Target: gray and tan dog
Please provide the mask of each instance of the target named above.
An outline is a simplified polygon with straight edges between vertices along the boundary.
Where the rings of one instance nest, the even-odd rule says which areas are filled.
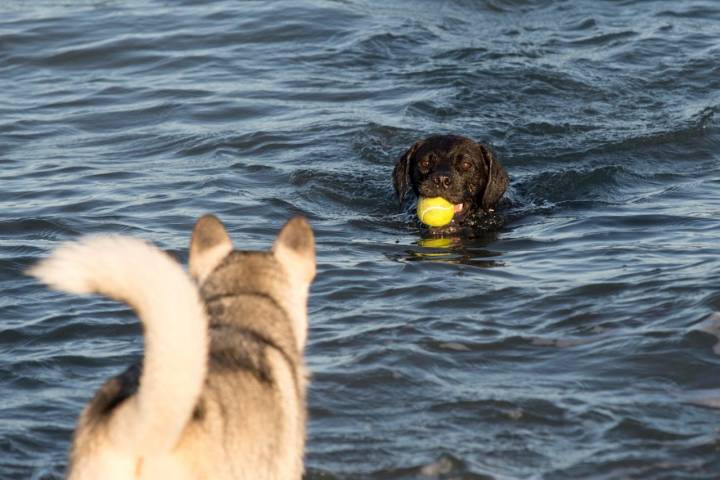
[[[135,366],[106,382],[84,410],[77,425],[67,477],[72,480],[183,479],[301,479],[303,470],[306,376],[303,355],[307,332],[307,302],[309,286],[315,274],[315,250],[313,233],[304,218],[294,218],[285,225],[269,252],[235,251],[221,221],[210,215],[200,218],[193,231],[190,249],[190,278],[177,262],[155,247],[135,238],[120,236],[93,236],[62,246],[28,272],[54,288],[78,294],[99,293],[125,302],[135,309],[144,326],[145,351],[142,366]]]

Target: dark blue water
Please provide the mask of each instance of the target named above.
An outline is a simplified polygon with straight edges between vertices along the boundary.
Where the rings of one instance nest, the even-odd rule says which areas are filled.
[[[136,321],[124,307],[106,300],[71,298],[44,289],[20,273],[59,242],[97,231],[140,235],[186,259],[190,229],[198,215],[213,211],[225,221],[239,247],[266,248],[286,218],[299,212],[311,218],[318,240],[319,273],[312,291],[309,363],[313,371],[307,463],[309,479],[720,479],[720,314],[720,207],[720,3],[715,1],[553,1],[545,0],[423,1],[187,2],[67,0],[1,3],[0,9],[0,479],[61,479],[75,416],[101,382],[141,355],[142,342]],[[510,224],[478,238],[424,243],[413,219],[396,207],[390,177],[395,158],[417,139],[436,132],[454,132],[493,144],[512,179]]]

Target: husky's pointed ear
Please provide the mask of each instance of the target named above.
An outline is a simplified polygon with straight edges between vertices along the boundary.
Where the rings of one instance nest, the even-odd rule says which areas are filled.
[[[493,153],[488,148],[483,145],[479,144],[485,166],[486,174],[486,182],[482,192],[482,196],[480,199],[480,204],[483,210],[488,211],[493,210],[502,196],[505,192],[509,183],[509,179],[505,170],[496,159]]]
[[[423,141],[419,141],[414,144],[405,152],[401,155],[397,161],[393,171],[393,182],[395,191],[401,207],[402,207],[405,197],[409,190],[411,185],[410,173],[412,168],[415,153],[424,142]]]
[[[314,235],[308,221],[303,216],[297,216],[289,220],[281,230],[273,246],[272,250],[276,258],[285,265],[289,272],[298,274],[302,280],[308,283],[314,278],[316,270]]]
[[[195,278],[198,283],[202,283],[207,277],[216,267],[232,250],[233,246],[223,224],[216,216],[207,214],[201,217],[196,223],[192,234],[190,246],[189,265],[190,274]]]

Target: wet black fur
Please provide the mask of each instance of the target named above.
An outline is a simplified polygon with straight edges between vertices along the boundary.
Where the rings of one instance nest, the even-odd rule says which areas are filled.
[[[478,223],[479,218],[492,216],[509,183],[508,175],[488,147],[464,137],[455,135],[434,135],[415,143],[398,159],[393,172],[393,182],[398,199],[402,206],[411,191],[416,197],[442,197],[454,204],[462,203],[464,207],[462,213],[456,214],[451,228],[460,229],[474,223]]]

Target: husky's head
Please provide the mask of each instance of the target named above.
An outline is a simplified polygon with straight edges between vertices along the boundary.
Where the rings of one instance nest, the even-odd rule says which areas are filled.
[[[205,215],[198,220],[193,231],[190,247],[189,271],[198,284],[204,298],[236,295],[245,291],[265,295],[282,306],[293,321],[293,328],[300,352],[304,348],[307,334],[307,302],[309,286],[316,273],[314,236],[307,220],[302,217],[294,217],[282,228],[271,250],[263,252],[234,250],[232,243],[221,221],[213,215]]]

